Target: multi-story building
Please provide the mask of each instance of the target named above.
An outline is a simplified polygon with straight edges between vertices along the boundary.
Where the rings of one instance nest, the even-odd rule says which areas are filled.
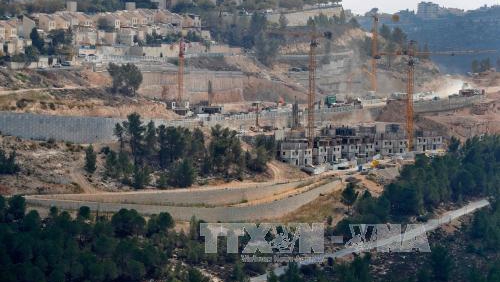
[[[312,148],[308,148],[307,139],[294,137],[285,140],[280,143],[280,150],[279,154],[282,161],[297,166],[304,166],[310,164],[326,164],[324,163],[337,164],[345,160],[361,163],[365,163],[371,161],[375,155],[388,156],[399,155],[407,153],[408,140],[404,131],[404,127],[398,124],[388,124],[383,127],[375,125],[371,126],[345,127],[328,127],[321,130],[320,136],[316,138]],[[443,148],[443,138],[431,132],[426,132],[418,131],[414,141],[414,148],[415,152],[422,153],[428,151],[438,150]]]
[[[436,18],[438,17],[440,8],[439,5],[431,2],[420,2],[418,5],[417,16],[423,19],[431,19]]]
[[[53,14],[39,14],[37,15],[38,21],[38,27],[46,33],[48,33],[53,30],[57,29],[57,24],[56,19],[55,19]]]
[[[308,148],[308,143],[307,139],[296,139],[291,142],[282,142],[280,145],[280,159],[284,162],[297,166],[304,166],[313,164],[312,153],[312,149]]]

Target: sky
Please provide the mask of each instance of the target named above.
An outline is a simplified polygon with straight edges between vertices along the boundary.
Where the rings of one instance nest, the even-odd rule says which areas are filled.
[[[342,2],[345,9],[351,9],[354,13],[363,14],[375,7],[378,7],[381,12],[393,13],[402,10],[408,9],[416,11],[418,3],[423,0],[343,0]],[[437,3],[442,6],[453,8],[458,8],[467,10],[476,9],[485,4],[489,6],[497,4],[500,4],[500,0],[424,0]]]

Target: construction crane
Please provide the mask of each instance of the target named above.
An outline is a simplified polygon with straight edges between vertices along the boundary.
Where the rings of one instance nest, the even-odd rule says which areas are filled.
[[[178,65],[178,71],[177,92],[178,90],[177,101],[178,105],[180,106],[182,105],[184,90],[184,75],[185,55],[185,43],[183,37],[180,38],[179,44]]]
[[[308,91],[308,115],[307,132],[307,136],[309,148],[313,148],[314,143],[315,131],[314,107],[316,92],[316,69],[317,65],[316,56],[316,49],[319,44],[314,34],[311,39],[309,53],[309,77],[308,84],[309,82]]]
[[[379,21],[381,17],[376,13],[371,15],[373,21],[372,26],[372,30],[371,53],[371,77],[370,75],[371,83],[371,89],[374,93],[378,90],[377,71],[377,60],[381,58],[381,55],[378,50],[378,29]],[[393,22],[399,22],[399,15],[393,14],[391,18]]]
[[[407,81],[406,90],[407,94],[406,99],[406,132],[408,140],[408,151],[413,150],[414,124],[414,106],[413,99],[415,88],[414,89],[415,77],[415,66],[418,58],[421,57],[437,56],[441,55],[446,56],[467,55],[472,54],[496,53],[496,50],[471,50],[449,51],[417,51],[417,42],[411,39],[408,43],[406,50],[395,52],[397,53],[381,53],[381,55],[400,56],[408,56],[407,71]]]
[[[307,121],[306,134],[308,142],[308,147],[312,149],[314,144],[315,130],[315,121],[314,110],[316,95],[316,70],[317,64],[316,55],[317,49],[319,45],[319,39],[322,38],[332,39],[332,33],[328,31],[323,33],[317,32],[315,28],[312,32],[291,32],[273,31],[272,34],[290,35],[296,37],[305,36],[310,37],[309,52],[309,58],[308,67],[309,71],[308,88],[308,98],[307,117]]]

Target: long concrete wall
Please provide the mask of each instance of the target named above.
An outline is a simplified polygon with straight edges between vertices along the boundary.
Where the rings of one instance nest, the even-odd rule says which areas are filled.
[[[116,123],[121,123],[124,119],[113,118],[95,117],[61,116],[45,115],[26,113],[17,113],[0,111],[0,132],[5,135],[15,136],[27,139],[42,140],[47,140],[52,138],[58,141],[67,141],[86,144],[93,143],[109,142],[114,140],[113,131]],[[247,127],[255,124],[255,114],[251,113],[247,114],[235,115],[229,117],[223,116],[213,116],[204,119],[164,120],[155,119],[153,120],[157,126],[163,124],[167,126],[179,126],[191,129],[198,126],[204,126],[211,127],[219,124],[224,127],[229,127],[233,129],[239,129],[240,126]],[[267,124],[279,127],[287,126],[291,118],[291,111],[284,111],[282,112],[262,112],[259,118],[263,125]],[[351,112],[355,109],[351,106],[346,106],[329,109],[323,109],[317,112],[318,122],[321,120],[333,120],[334,116]],[[143,122],[150,122],[147,119]]]
[[[26,200],[29,205],[45,207],[48,208],[54,206],[64,210],[76,210],[83,206],[88,206],[92,211],[109,212],[116,212],[123,208],[136,210],[140,213],[146,215],[158,214],[161,212],[169,212],[175,220],[189,221],[192,216],[210,222],[230,222],[253,221],[276,218],[284,216],[313,201],[321,195],[330,193],[340,188],[339,181],[333,181],[329,183],[317,188],[298,195],[275,201],[251,206],[235,207],[216,207],[212,208],[194,207],[185,207],[150,205],[113,203],[84,202],[80,201],[58,200],[27,196]]]
[[[67,141],[75,143],[82,143],[86,144],[91,143],[107,142],[115,140],[113,133],[116,124],[124,121],[126,119],[97,117],[67,116],[44,115],[27,113],[17,113],[0,111],[0,130],[1,134],[15,136],[27,139],[42,140],[54,139],[58,141]],[[163,124],[169,126],[180,126],[189,128],[193,128],[197,125],[197,121],[183,120],[168,121],[164,120],[154,119],[153,120],[157,126]],[[144,122],[150,122],[147,118]]]
[[[305,180],[296,182],[266,185],[258,186],[254,184],[244,187],[239,187],[211,189],[198,188],[186,189],[180,189],[150,192],[146,191],[119,193],[81,194],[62,194],[46,196],[34,196],[32,197],[46,198],[48,197],[55,200],[66,200],[92,202],[113,203],[126,203],[156,205],[189,205],[194,206],[198,205],[213,206],[218,206],[236,204],[246,201],[253,201],[264,198],[283,193],[287,191],[296,189],[300,184],[306,184]]]
[[[476,95],[468,97],[451,97],[448,99],[444,99],[433,101],[434,100],[420,101],[415,101],[414,108],[415,112],[419,113],[432,112],[447,111],[454,110],[466,107],[479,102],[483,99],[483,95]]]

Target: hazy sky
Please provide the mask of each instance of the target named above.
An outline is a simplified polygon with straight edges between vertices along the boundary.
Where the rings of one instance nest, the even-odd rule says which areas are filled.
[[[354,13],[362,14],[368,11],[374,7],[378,7],[382,11],[391,13],[406,9],[415,10],[417,9],[417,4],[422,0],[343,0],[342,2],[344,7],[347,9],[351,9]],[[500,4],[500,0],[424,0],[440,4],[440,6],[450,7],[464,9],[466,10],[475,9],[486,4],[490,6],[494,4]]]

